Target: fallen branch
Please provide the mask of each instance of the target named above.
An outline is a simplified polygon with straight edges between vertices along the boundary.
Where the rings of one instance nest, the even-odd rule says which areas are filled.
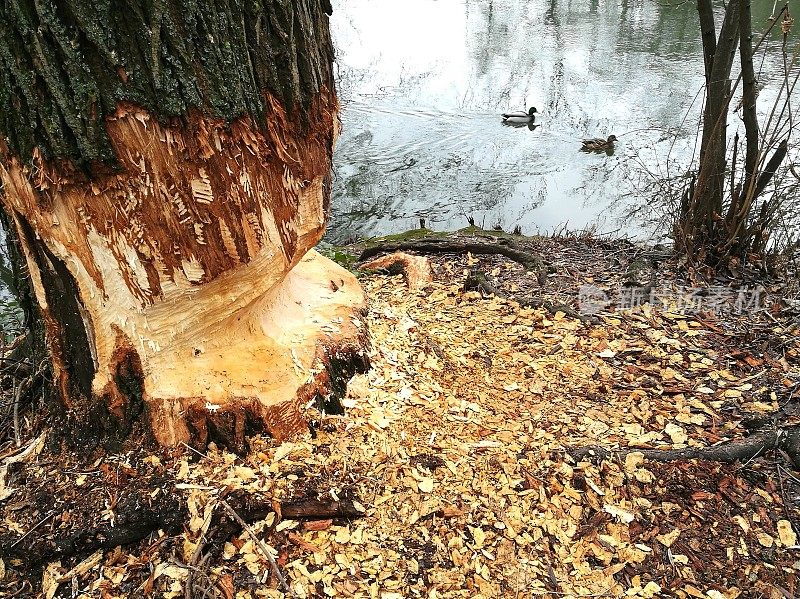
[[[89,503],[74,502],[61,505],[43,518],[28,532],[20,536],[11,532],[0,535],[0,556],[24,558],[26,568],[68,557],[88,555],[99,549],[111,549],[137,543],[161,528],[167,535],[178,534],[183,528],[189,516],[185,497],[179,493],[160,493],[153,498],[151,494],[154,488],[168,488],[174,484],[174,480],[166,477],[154,477],[139,485],[129,484],[127,490],[120,494],[115,508],[116,522],[99,521],[94,513],[86,513],[93,509]],[[235,491],[217,504],[225,503],[234,510],[239,518],[228,519],[217,510],[212,514],[207,527],[204,522],[204,530],[215,529],[213,534],[206,534],[206,545],[214,546],[236,534],[242,529],[241,523],[261,520],[276,509],[270,498]],[[305,498],[283,503],[277,506],[282,518],[304,520],[349,519],[363,517],[364,513],[356,508],[352,501],[343,499],[338,501]],[[67,526],[52,530],[41,525],[60,513],[70,513],[74,529]],[[204,542],[201,534],[198,547]],[[39,529],[43,534],[32,534]]]
[[[664,449],[666,450],[632,448],[613,450],[597,446],[568,449],[567,453],[577,461],[589,460],[595,462],[616,458],[621,459],[631,453],[642,453],[647,460],[663,462],[698,459],[696,460],[714,461],[726,463],[747,462],[773,450],[781,450],[785,452],[796,469],[800,470],[800,424],[754,434],[742,440],[727,442],[705,448]]]
[[[507,294],[503,292],[489,282],[485,274],[479,270],[472,270],[465,281],[464,288],[465,291],[475,290],[504,299],[516,301],[520,306],[534,308],[543,308],[554,315],[559,312],[586,323],[598,323],[599,319],[589,316],[580,313],[571,307],[564,304],[554,303],[539,297],[526,296],[518,297]]]
[[[33,375],[26,378],[15,388],[12,412],[13,416],[13,427],[16,447],[21,447],[22,443],[19,414],[20,406],[23,397],[34,383],[36,376],[40,374],[38,372],[37,375]]]
[[[347,519],[364,517],[364,513],[356,508],[353,502],[348,500],[333,501],[329,500],[307,499],[292,502],[281,505],[281,514],[284,519],[305,520],[321,520],[342,518]]]
[[[518,263],[527,270],[536,273],[538,282],[541,287],[546,283],[547,271],[543,261],[539,256],[520,247],[516,244],[507,240],[499,240],[495,243],[487,243],[475,240],[465,242],[434,238],[396,242],[382,243],[366,248],[359,257],[357,261],[362,262],[374,256],[385,253],[412,251],[423,253],[442,253],[488,255],[501,255]]]

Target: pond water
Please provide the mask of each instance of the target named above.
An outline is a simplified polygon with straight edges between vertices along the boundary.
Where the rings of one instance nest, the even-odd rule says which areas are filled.
[[[659,180],[684,174],[693,155],[703,90],[703,65],[695,3],[660,0],[529,0],[337,0],[330,25],[337,53],[337,77],[343,129],[334,155],[335,171],[329,241],[340,242],[417,227],[421,216],[435,230],[462,228],[470,216],[487,228],[499,224],[508,231],[518,224],[526,234],[552,231],[564,225],[573,230],[587,228],[639,237],[661,232],[653,224],[663,214],[655,201],[661,194]],[[541,112],[533,129],[502,126],[500,113],[534,106]],[[781,62],[777,53],[761,62],[762,99],[780,85]],[[614,155],[580,153],[583,137],[618,137]],[[764,30],[773,2],[753,3],[755,31]],[[732,117],[730,133],[743,129],[739,117]],[[629,217],[631,208],[638,208],[638,218]]]

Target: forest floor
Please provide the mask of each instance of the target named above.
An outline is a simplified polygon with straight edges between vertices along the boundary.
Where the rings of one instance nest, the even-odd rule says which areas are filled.
[[[309,412],[310,434],[278,446],[269,437],[251,437],[249,454],[243,458],[212,446],[202,455],[186,450],[170,456],[143,448],[85,463],[47,453],[42,438],[26,438],[27,455],[0,450],[0,597],[139,597],[240,599],[262,597],[512,597],[571,597],[790,598],[800,595],[800,478],[789,451],[764,447],[733,463],[680,458],[687,450],[755,440],[800,423],[796,391],[800,385],[796,291],[781,281],[766,282],[752,272],[704,283],[698,273],[678,278],[678,265],[662,251],[625,242],[580,238],[514,238],[513,244],[541,257],[547,276],[498,254],[429,253],[433,280],[412,290],[403,276],[375,270],[361,275],[369,301],[372,370],[350,381],[341,416]],[[480,268],[495,288],[530,305],[463,288],[470,271]],[[348,509],[327,519],[296,508],[305,501]],[[510,237],[470,231],[454,239],[506,244]],[[132,544],[121,533],[132,520],[153,530]],[[585,307],[604,293],[609,303],[589,318]],[[650,459],[652,450],[680,450],[664,463]],[[636,294],[658,299],[656,303],[625,308]],[[170,509],[179,511],[179,525],[160,527]],[[624,451],[618,454],[579,451],[593,446]],[[233,513],[251,522],[243,530]]]

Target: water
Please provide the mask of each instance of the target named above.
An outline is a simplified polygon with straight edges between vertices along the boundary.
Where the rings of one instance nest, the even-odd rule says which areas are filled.
[[[684,174],[695,150],[695,137],[702,100],[703,66],[695,3],[669,3],[663,0],[570,1],[424,0],[343,0],[335,1],[331,27],[337,52],[338,89],[342,105],[343,130],[334,156],[335,174],[329,240],[338,242],[417,227],[420,216],[435,230],[466,227],[468,215],[487,227],[501,224],[507,231],[519,224],[525,233],[552,231],[565,224],[571,229],[591,228],[642,237],[651,233],[660,214],[651,199],[660,195],[659,180]],[[541,113],[533,130],[502,126],[500,112],[525,109],[535,105]],[[580,139],[615,134],[619,139],[614,156],[580,153]],[[780,61],[776,55],[762,63],[763,100],[779,88]],[[773,3],[754,3],[754,30],[762,30]],[[740,118],[733,116],[730,132],[743,131]],[[639,208],[639,218],[625,217],[632,208]]]

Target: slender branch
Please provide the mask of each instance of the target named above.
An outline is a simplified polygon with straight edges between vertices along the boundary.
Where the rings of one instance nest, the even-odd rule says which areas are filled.
[[[740,0],[740,40],[739,47],[740,51],[742,84],[742,109],[746,140],[745,163],[745,179],[741,201],[744,214],[749,212],[749,206],[756,197],[755,190],[757,174],[756,170],[759,154],[759,134],[756,110],[757,96],[755,72],[753,65],[751,0]],[[739,209],[734,212],[740,214]]]
[[[220,504],[228,513],[248,534],[253,540],[268,560],[273,573],[278,581],[280,589],[291,597],[295,597],[294,593],[286,581],[269,549],[266,545],[257,535],[254,531],[225,500],[220,500]]]
[[[760,174],[755,188],[754,197],[758,198],[773,177],[788,151],[788,139],[782,141]]]

